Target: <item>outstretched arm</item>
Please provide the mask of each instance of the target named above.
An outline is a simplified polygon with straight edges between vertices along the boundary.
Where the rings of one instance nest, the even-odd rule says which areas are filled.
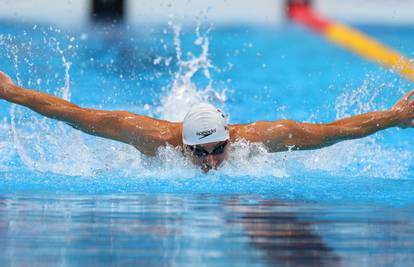
[[[25,106],[40,114],[50,118],[65,122],[73,127],[86,133],[123,142],[132,145],[145,154],[150,155],[155,155],[158,147],[170,143],[176,146],[178,141],[177,134],[181,125],[162,120],[158,120],[145,116],[138,115],[124,111],[108,111],[82,108],[65,100],[40,92],[26,89],[16,86],[8,76],[0,71],[0,98],[4,99],[10,102]]]
[[[331,123],[321,124],[302,123],[289,120],[283,120],[272,122],[262,121],[251,124],[233,126],[234,135],[251,142],[257,142],[265,144],[270,152],[284,151],[290,148],[294,150],[316,149],[334,144],[341,141],[365,137],[378,131],[392,127],[413,128],[414,110],[414,100],[409,100],[414,94],[413,90],[400,99],[390,110],[372,112],[343,119]]]

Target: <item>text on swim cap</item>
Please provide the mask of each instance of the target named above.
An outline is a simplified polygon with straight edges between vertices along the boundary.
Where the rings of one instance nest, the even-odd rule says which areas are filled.
[[[206,137],[211,135],[212,134],[216,132],[216,128],[214,129],[207,130],[205,131],[197,132],[196,135],[198,136],[202,136],[198,139],[202,139]]]

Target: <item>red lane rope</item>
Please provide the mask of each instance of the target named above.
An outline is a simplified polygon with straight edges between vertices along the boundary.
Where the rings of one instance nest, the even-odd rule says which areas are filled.
[[[328,26],[329,27],[332,23],[331,22],[321,17],[315,12],[312,9],[308,4],[304,3],[291,3],[288,7],[288,14],[289,18],[297,22],[299,22],[309,27],[313,30],[319,32],[324,32]]]

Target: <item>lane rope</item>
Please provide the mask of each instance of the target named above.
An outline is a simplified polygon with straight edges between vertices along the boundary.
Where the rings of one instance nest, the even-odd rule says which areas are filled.
[[[319,14],[307,3],[296,3],[294,2],[288,5],[288,15],[291,20],[303,25],[320,34],[330,41],[351,51],[367,59],[377,63],[387,68],[391,69],[400,73],[401,75],[414,82],[414,61],[402,55],[398,52],[382,44],[376,40],[368,36],[357,30],[345,25],[328,20]]]

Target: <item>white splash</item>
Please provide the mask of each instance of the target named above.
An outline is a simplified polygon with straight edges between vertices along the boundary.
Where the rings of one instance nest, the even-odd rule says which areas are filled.
[[[171,89],[168,94],[161,98],[161,105],[157,110],[161,118],[172,121],[182,121],[185,115],[192,105],[202,102],[210,102],[213,104],[222,106],[226,99],[225,91],[219,92],[213,88],[213,83],[210,71],[210,69],[218,69],[212,65],[212,64],[208,54],[209,44],[208,36],[200,34],[200,24],[198,23],[196,30],[196,39],[193,44],[201,48],[201,52],[199,56],[195,56],[192,52],[187,53],[188,59],[184,59],[180,38],[181,27],[177,26],[173,26],[174,36],[174,42],[176,53],[176,58],[178,66],[178,70],[174,75],[174,80]],[[196,84],[192,80],[195,74],[200,70],[208,82],[206,87],[202,89],[197,88]]]
[[[22,162],[30,169],[45,172],[50,172],[68,175],[85,175],[87,176],[94,175],[90,165],[94,158],[94,153],[91,154],[89,148],[84,145],[80,133],[71,129],[62,123],[53,121],[35,114],[22,107],[16,105],[12,105],[10,111],[10,116],[11,120],[10,125],[13,143]],[[36,75],[36,66],[33,62],[37,60],[36,56],[45,57],[41,60],[53,60],[57,56],[56,58],[60,58],[64,69],[64,75],[63,79],[64,85],[57,90],[56,95],[67,100],[70,100],[70,75],[69,77],[70,63],[66,59],[58,41],[53,37],[48,37],[48,32],[43,32],[43,45],[49,49],[45,54],[41,53],[40,55],[31,51],[38,49],[30,42],[20,44],[14,37],[9,36],[8,53],[15,69],[17,84],[21,86],[35,84],[39,84],[37,77],[31,77]],[[22,81],[21,74],[23,71],[21,66],[27,67],[25,64],[29,66],[27,75],[25,75],[27,81]],[[53,79],[58,80],[60,76],[54,75]],[[32,83],[32,79],[36,79],[36,83]],[[77,154],[80,157],[72,157]],[[48,55],[53,57],[48,59]]]
[[[320,170],[325,171],[333,175],[360,176],[375,177],[400,178],[406,176],[409,171],[410,161],[412,154],[410,151],[399,150],[391,148],[385,148],[381,146],[381,141],[376,134],[360,139],[347,141],[319,150],[299,152],[296,159],[301,162],[306,169]],[[381,101],[382,93],[389,89],[384,85],[378,85],[376,81],[367,77],[359,88],[354,89],[350,88],[346,88],[344,92],[337,97],[337,101],[335,107],[337,120],[338,119],[372,111],[385,109]]]

